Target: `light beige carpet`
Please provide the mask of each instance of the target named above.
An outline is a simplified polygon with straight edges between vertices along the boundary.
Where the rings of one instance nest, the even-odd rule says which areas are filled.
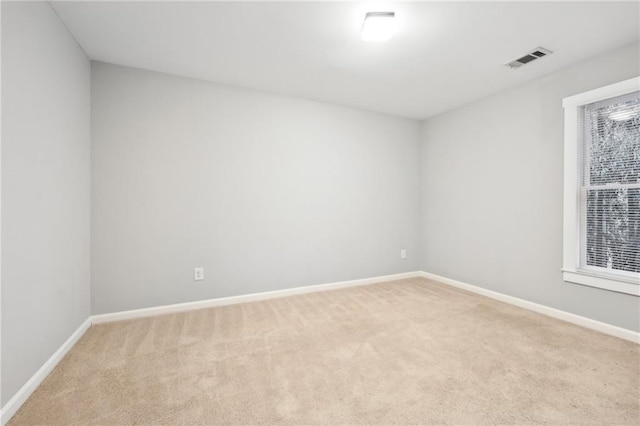
[[[94,326],[90,329],[13,418],[10,425],[35,424],[171,424],[389,424],[393,423],[520,424],[562,423],[585,424],[640,424],[640,346],[420,278],[387,283]]]

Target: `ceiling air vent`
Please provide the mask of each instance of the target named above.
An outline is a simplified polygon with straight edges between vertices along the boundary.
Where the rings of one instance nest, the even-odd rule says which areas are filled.
[[[515,69],[527,64],[538,59],[549,55],[553,53],[553,52],[547,49],[540,47],[538,47],[527,54],[519,58],[509,62],[504,65],[511,67],[509,68]]]

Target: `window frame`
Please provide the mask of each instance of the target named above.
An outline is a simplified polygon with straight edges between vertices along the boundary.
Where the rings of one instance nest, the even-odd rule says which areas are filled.
[[[582,106],[604,100],[640,91],[640,77],[635,77],[624,81],[572,96],[563,99],[564,115],[564,202],[563,225],[563,263],[562,272],[564,281],[633,295],[640,296],[640,281],[633,277],[625,277],[623,273],[619,275],[603,272],[599,272],[594,268],[593,272],[578,269],[579,264],[580,224],[580,196],[581,186],[579,147],[579,111]]]

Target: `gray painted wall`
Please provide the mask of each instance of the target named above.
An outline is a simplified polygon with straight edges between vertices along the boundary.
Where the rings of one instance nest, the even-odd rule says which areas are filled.
[[[640,75],[639,46],[634,44],[428,120],[423,124],[422,161],[421,266],[423,270],[633,330],[640,331],[640,298],[570,283],[563,282],[560,269],[562,264],[563,142],[563,119],[562,98]],[[504,72],[527,72],[523,69]]]
[[[2,406],[33,375],[90,314],[89,248],[90,242],[90,62],[46,2],[2,2],[2,332]]]
[[[102,63],[92,64],[92,310],[94,314],[383,275],[416,270],[418,263],[420,122],[416,121]],[[193,281],[193,267],[205,267],[205,281]],[[400,260],[400,249],[408,249],[408,259]]]

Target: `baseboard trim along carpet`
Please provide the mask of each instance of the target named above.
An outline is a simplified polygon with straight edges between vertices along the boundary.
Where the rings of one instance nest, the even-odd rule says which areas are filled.
[[[105,314],[93,315],[92,320],[93,324],[125,320],[193,310],[198,309],[242,303],[257,301],[310,293],[391,281],[423,276],[421,271],[415,271],[382,276],[323,284],[312,285],[287,289],[248,294],[235,296],[160,306]]]
[[[0,424],[5,425],[43,381],[64,357],[75,344],[84,334],[88,330],[92,324],[92,318],[90,317],[84,321],[62,345],[18,391],[0,410]]]
[[[600,332],[639,344],[640,344],[640,333],[564,311],[518,298],[452,279],[426,272],[421,272],[420,276],[427,279],[432,280],[507,303],[542,314]]]

